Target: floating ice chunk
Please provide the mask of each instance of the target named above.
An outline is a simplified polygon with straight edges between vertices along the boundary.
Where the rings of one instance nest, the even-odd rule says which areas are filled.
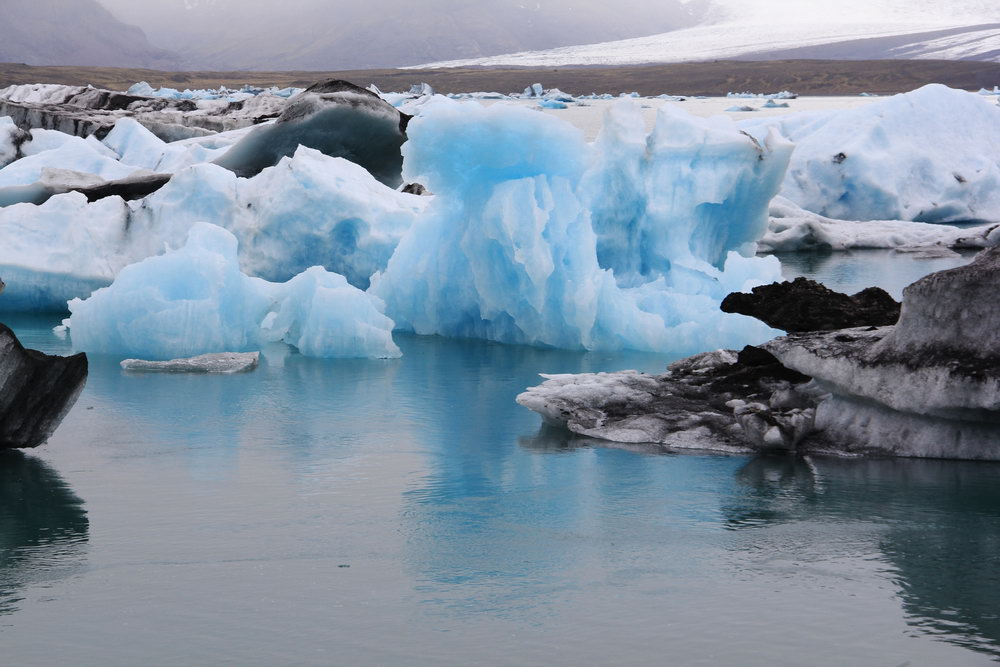
[[[536,83],[524,89],[522,96],[528,98],[541,98],[544,94],[544,90],[542,84]]]
[[[426,96],[432,96],[436,94],[433,88],[428,83],[413,84],[410,89],[409,94],[417,97]]]
[[[556,88],[545,91],[544,96],[545,99],[551,101],[567,103],[574,103],[577,101],[575,97]]]
[[[135,84],[126,90],[126,94],[145,97],[153,97],[156,91],[148,82],[143,81]]]
[[[206,163],[181,170],[159,191],[130,206],[114,196],[89,204],[85,195],[59,195],[39,206],[12,206],[0,209],[0,275],[12,279],[8,293],[0,296],[0,311],[63,310],[68,299],[87,296],[96,288],[109,284],[124,266],[183,245],[193,223],[208,220],[233,232],[240,241],[240,264],[246,273],[274,281],[285,281],[315,265],[344,275],[354,286],[367,289],[371,274],[384,268],[401,237],[431,198],[397,192],[379,183],[358,165],[302,147],[295,156],[251,179],[241,179],[224,169]],[[128,197],[128,188],[145,187],[145,181],[106,183]],[[30,185],[20,196],[50,197],[51,190]]]
[[[10,164],[0,170],[0,187],[31,185],[41,180],[43,172],[48,167],[92,174],[106,180],[114,180],[123,178],[136,171],[135,167],[126,165],[101,153],[90,143],[78,137],[70,137],[57,148],[25,157]]]
[[[120,198],[108,198],[89,204],[85,195],[76,192],[53,197],[44,205],[19,204],[0,209],[0,275],[8,285],[0,297],[0,311],[65,311],[67,301],[110,283],[119,270],[133,260],[122,251],[129,214],[127,205]]]
[[[726,109],[727,112],[737,112],[735,113],[744,112],[756,112],[757,108],[752,106],[746,105],[736,105],[738,106],[733,106]]]
[[[21,146],[29,137],[24,131],[17,127],[9,117],[0,117],[0,170],[18,158],[21,152]]]
[[[731,251],[753,255],[753,243],[765,232],[768,222],[768,203],[779,187],[793,147],[776,135],[770,135],[762,144],[743,133],[725,116],[701,119],[669,104],[660,109],[653,133],[647,136],[641,112],[633,102],[619,102],[609,109],[595,145],[600,156],[585,175],[580,190],[592,214],[593,227],[598,236],[598,256],[602,267],[612,269],[621,286],[634,286],[668,274],[678,265],[705,271],[705,264],[721,269]]]
[[[566,109],[568,108],[567,104],[563,102],[558,100],[548,99],[543,99],[539,101],[538,106],[543,109],[556,109],[554,110]]]
[[[131,118],[122,118],[116,122],[114,127],[103,140],[103,145],[112,150],[121,163],[152,171],[172,173],[190,165],[211,162],[222,157],[230,147],[246,135],[250,130],[244,129],[221,133],[204,138],[197,138],[168,143],[163,141],[137,121]]]
[[[248,351],[278,339],[299,346],[304,355],[327,357],[397,357],[401,355],[391,338],[392,322],[380,312],[381,302],[348,285],[344,279],[317,267],[283,285],[243,275],[238,266],[236,237],[220,227],[200,222],[191,228],[185,247],[123,268],[111,286],[96,291],[87,300],[71,300],[69,326],[75,348],[93,353],[124,354],[155,360],[183,358],[209,353]]]
[[[256,330],[276,299],[269,283],[242,275],[236,260],[237,240],[223,229],[209,225],[197,225],[191,229],[187,245],[179,250],[124,267],[111,286],[96,291],[86,300],[75,299],[69,303],[71,314],[69,325],[75,349],[94,353],[121,354],[156,360],[190,357],[205,353],[250,350],[257,344]]]
[[[155,170],[165,151],[167,144],[156,136],[137,121],[131,118],[122,118],[116,122],[114,127],[108,135],[104,138],[103,143],[117,153],[122,163],[151,170]]]
[[[300,145],[311,147],[331,156],[346,158],[363,166],[378,180],[392,187],[399,186],[402,160],[399,148],[405,140],[406,117],[374,93],[346,82],[336,80],[317,84],[291,100],[274,123],[259,126],[214,162],[242,176],[251,176],[275,164],[283,157],[293,155]]]
[[[765,128],[774,127],[797,144],[781,194],[806,209],[830,218],[849,220],[905,220],[932,222],[981,220],[1000,221],[1000,123],[1000,109],[981,96],[935,84],[853,109],[829,112],[793,114],[743,122],[742,127],[761,139]]]
[[[168,361],[154,361],[134,359],[127,359],[120,362],[120,366],[126,371],[141,372],[198,373],[231,374],[248,372],[258,368],[260,352],[250,352],[248,353],[219,353],[209,354],[183,359],[176,359]]]
[[[928,275],[905,289],[901,316],[896,326],[801,334],[772,341],[765,346],[787,367],[814,377],[833,397],[819,405],[816,424],[830,440],[847,451],[870,451],[908,456],[997,460],[1000,443],[1000,370],[996,351],[1000,346],[1000,329],[992,302],[1000,282],[1000,248],[991,248],[980,253],[970,265]]]
[[[303,355],[317,357],[353,357],[396,358],[402,355],[392,339],[393,322],[383,314],[384,305],[378,298],[367,294],[350,285],[343,276],[325,271],[320,267],[313,267],[283,285],[282,299],[279,307],[263,326],[263,336],[270,340],[282,340],[296,347]]]
[[[596,235],[578,189],[581,177],[595,155],[578,130],[558,119],[523,108],[460,103],[441,98],[433,100],[413,122],[406,147],[405,178],[426,184],[436,197],[400,243],[385,272],[373,278],[372,292],[386,300],[388,313],[401,328],[415,332],[572,348],[601,349],[627,348],[662,351],[699,351],[707,345],[741,344],[766,339],[772,330],[747,318],[729,319],[718,311],[723,284],[773,280],[779,273],[778,263],[730,254],[721,270],[703,261],[696,267],[681,268],[633,290],[620,289],[612,272],[598,265]],[[676,137],[679,146],[699,139]],[[706,169],[706,181],[719,175]],[[669,142],[663,138],[652,143],[665,147]]]
[[[240,241],[241,265],[246,273],[274,281],[284,281],[314,265],[344,275],[352,285],[367,289],[371,275],[384,268],[401,237],[428,199],[395,191],[375,180],[365,169],[344,159],[328,157],[316,150],[300,147],[294,154],[251,179],[242,179],[215,165],[197,165],[179,172],[166,187],[149,197],[133,217],[134,242],[143,246],[139,258],[158,253],[165,241],[175,248],[182,243],[190,225],[205,219],[231,230]]]
[[[762,252],[790,252],[820,249],[840,250],[861,249],[920,249],[924,252],[945,251],[950,248],[982,248],[1000,245],[1000,227],[992,223],[973,227],[957,227],[941,224],[920,223],[907,221],[857,221],[835,220],[806,211],[789,200],[779,196],[771,201],[769,229],[757,245]]]

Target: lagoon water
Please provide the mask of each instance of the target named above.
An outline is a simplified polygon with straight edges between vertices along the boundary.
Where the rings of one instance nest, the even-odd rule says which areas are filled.
[[[0,663],[12,665],[392,664],[977,665],[1000,659],[1000,464],[938,461],[726,456],[570,440],[512,401],[539,373],[637,369],[658,373],[671,359],[652,355],[579,353],[435,338],[401,337],[402,361],[318,361],[274,347],[254,373],[227,377],[125,374],[114,359],[92,357],[90,381],[80,401],[48,445],[30,453],[0,455]],[[877,252],[783,257],[788,275],[816,275],[836,289],[881,284],[895,293],[921,274],[959,263]],[[5,318],[29,347],[66,354],[71,346],[50,331],[59,316]]]

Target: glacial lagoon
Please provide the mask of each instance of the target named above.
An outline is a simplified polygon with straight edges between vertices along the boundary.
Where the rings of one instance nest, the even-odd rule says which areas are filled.
[[[540,427],[540,419],[512,400],[542,372],[589,372],[630,368],[659,373],[672,359],[658,355],[582,353],[432,337],[398,336],[402,360],[312,360],[275,345],[252,374],[228,376],[126,374],[112,358],[92,357],[89,385],[47,447],[0,457],[0,642],[4,664],[502,664],[979,665],[1000,659],[1000,464],[942,461],[730,456],[583,441]],[[968,259],[923,259],[882,251],[784,256],[785,276],[809,275],[846,291],[878,283],[896,296],[909,281]],[[69,353],[70,343],[51,331],[60,316],[6,316],[24,344],[51,353]]]

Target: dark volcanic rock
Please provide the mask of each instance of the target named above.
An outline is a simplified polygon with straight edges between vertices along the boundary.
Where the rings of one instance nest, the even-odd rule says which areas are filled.
[[[896,323],[900,315],[900,304],[881,288],[868,288],[852,296],[836,292],[814,281],[799,277],[791,282],[776,283],[754,288],[751,294],[735,293],[728,295],[721,304],[722,312],[737,313],[754,317],[773,327],[789,332],[825,331],[866,326],[888,326]]]
[[[402,113],[370,91],[342,80],[331,80],[316,84],[290,100],[275,122],[258,127],[235,145],[215,163],[243,177],[250,177],[275,164],[282,158],[293,155],[300,145],[320,151],[327,155],[344,158],[362,166],[381,182],[395,188],[401,184],[402,157],[400,148],[406,140],[406,130],[410,117]]]
[[[75,403],[86,382],[88,371],[88,362],[85,353],[69,357],[50,356],[34,350],[25,349],[8,327],[0,324],[0,449],[31,448],[41,445],[49,438]]]

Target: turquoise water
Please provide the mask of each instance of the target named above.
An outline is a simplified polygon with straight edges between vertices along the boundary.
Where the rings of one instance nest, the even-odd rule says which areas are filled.
[[[649,355],[586,354],[420,337],[401,337],[402,361],[313,361],[274,347],[256,372],[232,377],[125,375],[113,359],[93,358],[87,390],[51,442],[37,451],[0,457],[0,660],[10,665],[392,664],[977,665],[1000,659],[1000,465],[962,462],[767,458],[665,452],[656,448],[600,446],[541,429],[538,417],[513,403],[514,395],[538,381],[537,373],[662,368],[670,359]],[[813,267],[788,261],[789,271],[811,271],[836,286],[863,279],[864,265],[889,288],[905,274],[944,267],[923,260],[895,259],[854,254]],[[58,318],[7,318],[28,346],[65,353],[69,345],[50,331]]]

